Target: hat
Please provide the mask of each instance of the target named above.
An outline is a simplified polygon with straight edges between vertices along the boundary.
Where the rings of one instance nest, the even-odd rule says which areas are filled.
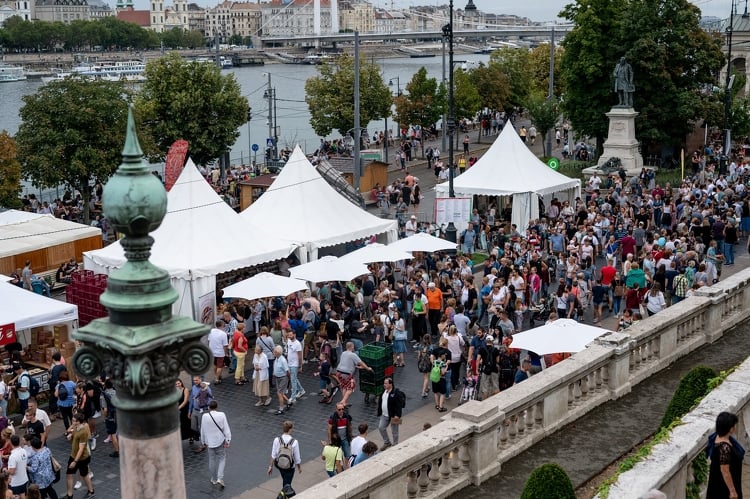
[[[19,363],[13,363],[12,366],[12,370],[15,371],[23,369],[22,365]]]
[[[485,341],[488,342],[494,342],[494,337],[492,335],[488,335],[485,337]]]
[[[435,288],[436,284],[433,282],[429,282],[428,285],[429,288]]]
[[[418,218],[414,215],[413,215],[409,218],[414,219]]]
[[[391,309],[395,309],[397,308],[395,303],[394,302],[390,302],[392,303],[389,303],[388,307]]]

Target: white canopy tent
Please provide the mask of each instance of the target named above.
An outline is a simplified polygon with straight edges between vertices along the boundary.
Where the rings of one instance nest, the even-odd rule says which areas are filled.
[[[573,353],[584,350],[586,346],[597,338],[611,332],[605,329],[580,323],[572,319],[559,319],[547,324],[513,335],[512,348],[528,350],[540,355],[562,352]]]
[[[151,234],[155,241],[149,261],[169,272],[180,297],[173,307],[173,314],[192,317],[199,322],[209,294],[215,292],[217,274],[287,257],[293,251],[295,246],[270,234],[261,227],[249,228],[243,219],[217,194],[200,174],[190,158],[178,179],[168,194],[168,211],[160,227]],[[84,253],[84,267],[95,272],[109,274],[111,270],[121,267],[126,261],[122,247],[118,241],[103,249]]]
[[[539,217],[538,204],[538,197],[542,196],[547,206],[554,196],[564,200],[573,201],[581,192],[580,180],[572,179],[553,170],[540,160],[535,155],[520,138],[512,126],[505,126],[496,140],[483,156],[468,170],[454,179],[454,191],[456,196],[461,197],[475,195],[498,196],[513,196],[512,215],[512,223],[516,224],[519,231],[525,231],[529,221]],[[437,197],[447,197],[449,192],[448,181],[435,186]],[[457,228],[460,232],[466,225]]]
[[[298,257],[301,263],[318,259],[318,249],[377,235],[385,235],[387,242],[395,241],[398,235],[397,221],[382,219],[352,204],[328,184],[297,145],[290,158],[269,188],[261,197],[240,214],[253,227],[268,227],[273,220],[274,233],[299,246]]]
[[[78,319],[78,306],[25,290],[15,285],[2,282],[0,286],[0,303],[4,303],[0,310],[0,325],[14,324],[17,331],[43,326],[68,322]]]

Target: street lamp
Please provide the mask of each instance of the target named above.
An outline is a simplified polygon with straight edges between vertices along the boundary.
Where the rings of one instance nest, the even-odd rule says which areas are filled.
[[[388,163],[388,155],[389,157],[388,148],[388,144],[390,136],[389,137],[388,122],[388,117],[386,114],[385,121],[385,129],[384,144],[384,148],[385,162]],[[397,96],[400,96],[400,82],[399,77],[390,78],[388,83],[389,87],[393,87],[393,80],[396,79],[397,91]]]
[[[726,174],[727,162],[728,155],[731,149],[731,133],[729,129],[729,115],[731,111],[731,88],[734,79],[732,75],[732,48],[733,26],[733,19],[736,14],[736,0],[732,0],[730,12],[729,25],[726,30],[727,34],[728,55],[727,60],[727,65],[725,89],[724,114],[723,120],[724,142],[723,154],[720,158],[719,166],[720,174]]]
[[[453,72],[453,58],[454,54],[453,45],[453,0],[449,0],[449,23],[442,28],[443,36],[447,38],[449,51],[449,85],[448,102],[449,106],[447,120],[448,145],[449,179],[449,198],[455,198],[453,181],[454,177],[454,145],[453,138],[455,131]],[[456,228],[453,222],[450,221],[445,231],[446,239],[451,242],[455,243],[457,239]]]

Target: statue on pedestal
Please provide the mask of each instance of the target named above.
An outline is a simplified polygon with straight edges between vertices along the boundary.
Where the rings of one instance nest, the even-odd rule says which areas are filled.
[[[613,74],[615,79],[614,84],[614,89],[618,96],[618,105],[614,107],[625,108],[633,108],[633,102],[632,98],[635,88],[633,81],[633,71],[631,65],[627,62],[625,57],[621,57],[614,70]]]

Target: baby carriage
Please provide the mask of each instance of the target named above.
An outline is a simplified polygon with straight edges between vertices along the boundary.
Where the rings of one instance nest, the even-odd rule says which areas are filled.
[[[478,387],[478,383],[479,381],[478,376],[474,375],[469,377],[463,377],[462,383],[463,387],[460,399],[459,404],[472,400],[477,400],[479,392]]]

